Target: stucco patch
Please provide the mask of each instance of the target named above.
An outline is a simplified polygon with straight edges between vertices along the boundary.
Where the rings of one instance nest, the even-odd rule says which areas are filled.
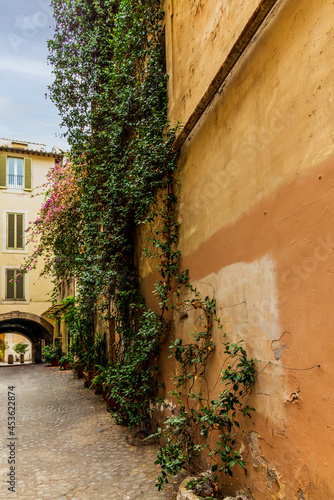
[[[226,267],[206,277],[203,281],[211,283],[214,289],[217,300],[218,309],[223,321],[226,333],[242,338],[255,335],[258,341],[260,331],[267,350],[271,343],[280,337],[278,322],[278,297],[276,279],[276,269],[275,262],[269,255],[249,263],[239,262]],[[257,344],[257,353],[259,347]]]

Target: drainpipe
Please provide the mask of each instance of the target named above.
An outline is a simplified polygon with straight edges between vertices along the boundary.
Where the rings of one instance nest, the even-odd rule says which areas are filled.
[[[264,23],[265,19],[278,1],[279,0],[261,0],[258,6],[249,20],[235,43],[209,86],[179,134],[174,142],[173,148],[175,152],[179,151],[185,141],[200,119],[222,85],[224,83],[234,67],[249,45],[252,40]]]

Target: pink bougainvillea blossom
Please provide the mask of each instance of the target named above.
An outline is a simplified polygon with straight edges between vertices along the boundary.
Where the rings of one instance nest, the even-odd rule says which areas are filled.
[[[58,275],[62,277],[72,276],[76,273],[73,267],[73,259],[83,246],[81,239],[82,216],[80,208],[80,200],[81,192],[78,180],[78,172],[71,161],[67,161],[63,164],[58,163],[48,171],[46,183],[42,186],[40,191],[33,194],[33,196],[44,195],[44,201],[36,219],[30,222],[28,228],[28,243],[33,244],[33,252],[29,254],[22,267],[23,273],[36,268],[41,257],[44,265],[40,274],[54,276]],[[71,269],[68,263],[72,260]]]

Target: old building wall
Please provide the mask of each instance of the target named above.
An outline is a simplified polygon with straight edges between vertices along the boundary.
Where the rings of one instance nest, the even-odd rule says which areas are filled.
[[[168,63],[169,85],[168,91],[170,99],[169,108],[169,118],[172,123],[180,122],[185,123],[193,110],[194,105],[200,99],[232,47],[246,23],[259,3],[259,0],[202,0],[165,0]]]
[[[23,158],[30,158],[32,162],[31,171],[31,190],[15,189],[4,188],[0,189],[0,232],[1,236],[0,249],[0,313],[6,313],[14,310],[41,315],[48,307],[49,294],[53,288],[49,278],[38,277],[44,265],[40,261],[35,269],[31,270],[25,277],[25,300],[6,300],[5,272],[7,268],[19,269],[26,257],[34,251],[34,246],[31,242],[27,244],[28,234],[24,234],[24,244],[22,249],[8,249],[6,244],[7,226],[7,212],[22,213],[24,217],[24,229],[28,230],[29,222],[36,219],[43,200],[43,194],[37,195],[46,181],[46,175],[48,171],[55,163],[55,153],[39,154],[39,151],[33,151],[22,147],[22,151],[16,148],[11,149],[11,141],[2,139],[0,143],[1,148],[0,157]],[[35,148],[40,145],[31,145]],[[33,191],[34,196],[30,197]]]
[[[333,453],[334,404],[332,393],[334,309],[332,305],[334,262],[334,151],[332,118],[334,111],[333,87],[334,53],[333,3],[329,0],[281,1],[232,72],[181,149],[179,163],[180,191],[179,195],[180,245],[183,268],[188,268],[192,282],[205,294],[215,293],[226,336],[231,341],[244,340],[249,354],[258,359],[256,383],[249,403],[257,409],[245,430],[242,450],[247,461],[248,475],[236,474],[234,486],[249,486],[255,500],[294,499],[325,500],[334,496]],[[195,108],[243,26],[259,2],[225,1],[221,0],[180,2],[169,0],[166,5],[167,70],[169,74],[170,116],[174,122],[185,122]],[[218,330],[213,334],[217,348],[210,362],[208,381],[213,396],[218,393],[217,379],[223,362],[222,334]],[[192,328],[191,318],[182,320],[175,315],[175,335],[186,337]],[[153,272],[142,264],[143,289],[149,298]],[[167,382],[174,369],[166,348],[161,367]]]

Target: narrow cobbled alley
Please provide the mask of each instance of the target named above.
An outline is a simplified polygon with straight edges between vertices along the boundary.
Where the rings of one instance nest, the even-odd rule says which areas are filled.
[[[156,452],[156,446],[135,447],[128,443],[129,430],[115,424],[106,409],[105,402],[102,397],[83,387],[83,381],[74,378],[71,371],[61,371],[57,368],[49,368],[44,365],[28,365],[0,368],[1,420],[1,447],[0,464],[1,482],[0,499],[40,499],[75,500],[174,500],[177,494],[170,487],[162,492],[158,491],[155,485],[159,469],[154,463]],[[15,395],[15,431],[11,437],[8,426],[8,409],[13,407],[8,396],[8,387]],[[15,492],[8,490],[11,471],[15,473]],[[10,470],[9,457],[15,455],[15,469]]]

